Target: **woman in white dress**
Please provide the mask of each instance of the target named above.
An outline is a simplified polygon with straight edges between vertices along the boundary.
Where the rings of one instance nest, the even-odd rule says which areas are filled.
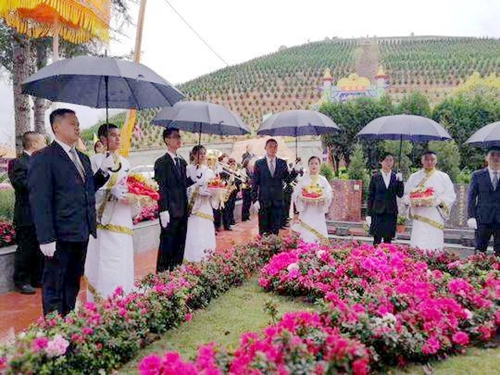
[[[115,161],[115,172],[110,171],[110,177],[106,184],[97,191],[96,196],[97,228],[97,238],[90,236],[85,265],[85,274],[88,283],[87,290],[87,301],[93,301],[96,297],[105,298],[113,294],[116,288],[121,286],[126,294],[132,290],[134,281],[134,259],[132,231],[133,226],[132,219],[132,208],[126,197],[127,189],[126,180],[130,170],[130,165],[128,161],[116,153],[120,146],[120,130],[117,126],[111,124],[100,126],[99,135],[109,152],[113,153]],[[93,170],[97,170],[102,161],[106,157],[106,153],[99,153],[90,158]]]
[[[190,165],[187,170],[188,176],[196,183],[188,189],[188,200],[190,209],[188,220],[184,259],[189,262],[199,262],[205,259],[216,247],[215,231],[213,213],[213,207],[216,207],[216,203],[207,187],[209,181],[215,178],[215,174],[206,164],[206,148],[200,145],[193,147],[192,154],[196,165]]]
[[[299,213],[299,222],[292,226],[292,230],[298,232],[302,241],[310,243],[327,243],[328,237],[325,214],[328,212],[332,199],[332,191],[331,186],[325,177],[319,174],[320,166],[320,159],[314,155],[308,160],[309,173],[304,175],[298,182],[295,188],[292,196],[292,200],[295,204],[296,208]],[[322,198],[315,201],[302,197],[302,192],[304,188],[308,190],[314,190],[322,193]]]

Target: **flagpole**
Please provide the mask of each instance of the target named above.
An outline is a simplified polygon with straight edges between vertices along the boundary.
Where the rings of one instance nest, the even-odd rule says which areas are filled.
[[[121,131],[121,145],[120,154],[125,157],[129,156],[130,150],[132,133],[136,122],[137,114],[137,110],[128,110],[125,121],[123,127]],[[136,35],[134,54],[133,61],[139,64],[141,57],[142,39],[144,22],[145,16],[145,12],[147,0],[141,0],[140,2],[137,26]]]

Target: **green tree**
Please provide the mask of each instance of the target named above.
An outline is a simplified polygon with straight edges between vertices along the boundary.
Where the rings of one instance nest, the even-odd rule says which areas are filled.
[[[429,142],[429,149],[437,153],[438,161],[438,169],[439,169],[448,174],[453,182],[457,182],[460,174],[460,154],[459,149],[455,141],[451,140],[449,141],[440,142],[438,141],[433,141]]]
[[[409,114],[427,117],[431,117],[431,109],[429,100],[427,96],[420,92],[415,91],[405,96],[397,107],[397,113]]]

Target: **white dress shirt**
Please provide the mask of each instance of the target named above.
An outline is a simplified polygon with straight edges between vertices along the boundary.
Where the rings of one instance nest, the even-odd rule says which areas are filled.
[[[275,172],[276,174],[276,157],[272,158],[266,156],[266,160],[267,160],[268,167],[272,175],[274,175]],[[274,166],[274,171],[272,170],[272,166]],[[274,164],[271,163],[275,162],[274,163]]]
[[[500,170],[494,171],[496,170],[494,170],[490,167],[488,167],[489,177],[490,175],[490,180],[493,186],[494,186],[493,184],[494,174],[496,171],[497,175],[497,178],[500,182]]]
[[[386,174],[383,170],[380,170],[382,176],[384,181],[384,183],[387,189],[388,189],[390,183],[392,171],[390,171]]]

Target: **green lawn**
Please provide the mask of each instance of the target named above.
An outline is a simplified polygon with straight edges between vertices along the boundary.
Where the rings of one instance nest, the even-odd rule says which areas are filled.
[[[162,353],[168,350],[174,350],[180,352],[185,360],[191,358],[195,355],[199,345],[213,341],[233,349],[238,344],[240,335],[245,332],[252,331],[259,331],[271,323],[271,316],[264,311],[266,303],[271,301],[278,311],[278,317],[287,312],[301,310],[312,310],[313,306],[289,298],[263,292],[258,286],[256,276],[242,286],[233,289],[211,303],[206,309],[194,312],[192,320],[178,328],[168,332],[159,340],[141,351],[135,360],[130,362],[120,370],[118,374],[135,374],[138,361],[148,354],[155,353]],[[489,375],[500,374],[500,348],[494,349],[482,349],[472,348],[463,356],[454,356],[445,361],[434,363],[428,366],[412,365],[404,369],[394,369],[386,373],[394,375],[416,374],[455,375],[468,375],[472,374],[483,375]]]
[[[207,309],[195,311],[190,322],[168,332],[159,340],[141,351],[135,360],[130,362],[119,371],[120,374],[132,374],[136,372],[138,361],[146,355],[153,353],[162,353],[168,350],[174,350],[180,352],[185,359],[191,358],[196,354],[198,346],[205,343],[215,342],[230,348],[238,345],[240,335],[245,332],[252,331],[259,331],[271,323],[271,316],[264,311],[266,303],[270,301],[278,309],[278,318],[285,312],[314,309],[312,305],[298,302],[292,299],[263,292],[257,284],[257,278],[253,278],[240,287],[232,289],[219,298],[211,302]]]

